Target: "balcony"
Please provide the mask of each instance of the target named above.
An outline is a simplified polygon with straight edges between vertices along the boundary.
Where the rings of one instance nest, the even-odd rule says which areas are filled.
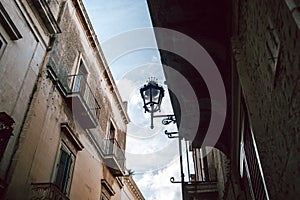
[[[30,199],[33,200],[69,200],[69,198],[64,194],[52,183],[32,183],[31,186],[32,186],[31,191]]]
[[[185,183],[183,184],[184,194],[184,199],[191,200],[209,200],[218,200],[218,193],[217,182],[211,181],[201,181],[197,182],[191,182]]]
[[[100,108],[99,104],[96,99],[93,91],[87,81],[87,75],[83,74],[69,75],[65,75],[65,73],[58,73],[50,66],[48,66],[48,75],[54,82],[58,87],[63,94],[65,98],[68,105],[72,111],[74,117],[78,122],[82,128],[87,129],[95,128],[97,125],[100,112]]]
[[[109,168],[113,175],[118,176],[122,176],[124,175],[125,165],[125,155],[123,151],[118,143],[116,139],[106,139],[105,143],[104,154],[104,162]]]

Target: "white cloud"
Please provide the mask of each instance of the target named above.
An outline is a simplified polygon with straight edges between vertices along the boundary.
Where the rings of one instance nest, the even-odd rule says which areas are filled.
[[[171,183],[170,180],[171,177],[174,177],[175,181],[181,181],[180,172],[180,165],[179,161],[178,150],[177,149],[177,153],[174,157],[173,160],[163,167],[157,170],[150,170],[145,172],[141,174],[137,173],[134,178],[143,194],[147,200],[160,200],[164,199],[171,200],[178,200],[182,199],[181,187],[181,183]],[[187,173],[188,174],[186,154],[185,153],[186,151],[184,142],[182,142],[182,149],[183,171],[185,175],[184,179],[187,183],[188,179]],[[189,159],[190,173],[194,173],[192,157],[192,153],[189,151]],[[136,160],[136,163],[140,162],[149,161],[147,156],[142,160]]]
[[[177,200],[181,199],[181,185],[177,183],[172,183],[170,182],[170,178],[174,176],[175,180],[180,180],[180,176],[179,174],[180,170],[179,166],[179,162],[177,161],[165,168],[156,172],[147,172],[141,176],[135,176],[135,179],[140,189],[145,196],[147,196],[147,199],[152,200],[165,200],[163,199],[172,200]]]
[[[152,60],[150,61],[155,62],[159,62],[159,57],[155,55],[152,55]]]
[[[122,99],[128,101],[130,100],[130,95],[136,90],[137,90],[138,87],[136,82],[132,80],[124,78],[125,79],[122,79],[118,81],[118,86],[117,84],[121,97],[122,95]]]
[[[166,136],[161,134],[157,134],[157,135],[153,137],[145,138],[127,137],[126,156],[126,164],[127,168],[133,169],[135,171],[140,173],[146,171],[160,169],[167,166],[177,158],[178,156],[177,140],[169,140]]]

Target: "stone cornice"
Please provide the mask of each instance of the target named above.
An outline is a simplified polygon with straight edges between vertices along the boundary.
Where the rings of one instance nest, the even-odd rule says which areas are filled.
[[[132,193],[133,194],[134,194],[136,198],[134,199],[141,200],[145,200],[145,197],[144,199],[143,195],[139,189],[135,182],[132,178],[131,176],[127,177],[124,177],[124,181],[125,183],[128,187]]]
[[[84,147],[82,143],[81,143],[79,139],[76,135],[72,129],[69,125],[69,124],[65,122],[66,123],[61,123],[61,129],[63,132],[67,137],[76,149],[77,151],[81,151]]]

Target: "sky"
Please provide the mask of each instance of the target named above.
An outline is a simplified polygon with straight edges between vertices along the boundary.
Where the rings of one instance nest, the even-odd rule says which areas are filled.
[[[139,89],[145,84],[149,77],[155,77],[160,85],[164,87],[166,92],[168,88],[164,83],[165,79],[163,73],[160,61],[160,57],[157,49],[142,48],[127,49],[130,44],[140,40],[156,43],[153,32],[146,36],[137,34],[140,29],[152,26],[147,4],[145,0],[115,0],[111,1],[103,0],[83,0],[85,6],[103,51],[120,93],[123,101],[128,101],[128,114],[131,120],[127,127],[126,154],[126,167],[134,171],[134,179],[146,200],[159,200],[163,199],[174,200],[181,200],[181,186],[170,182],[171,176],[180,181],[180,171],[178,151],[178,139],[168,139],[164,132],[165,130],[172,131],[176,131],[176,125],[171,125],[165,126],[161,125],[161,119],[154,119],[154,129],[150,129],[150,114],[144,112],[142,106],[142,100],[139,93]],[[173,113],[167,91],[162,104],[162,110],[160,114],[171,114]],[[117,54],[118,50],[126,48],[124,53]]]

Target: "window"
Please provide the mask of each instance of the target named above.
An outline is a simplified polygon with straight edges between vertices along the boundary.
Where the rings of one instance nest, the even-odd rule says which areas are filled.
[[[240,171],[245,171],[241,175],[248,178],[247,179],[250,194],[253,199],[268,199],[268,193],[260,161],[259,154],[256,144],[254,135],[251,126],[251,119],[250,119],[245,100],[242,97],[241,108],[241,153],[242,153],[241,157],[243,164],[239,166],[244,168]]]
[[[22,38],[22,36],[17,27],[14,23],[13,21],[10,17],[4,6],[3,6],[1,2],[0,3],[0,23],[3,27],[9,36],[12,40],[17,40],[21,38]]]
[[[13,129],[12,126],[14,124],[14,120],[8,115],[4,112],[0,112],[0,160],[1,160],[4,153],[10,137],[11,137]]]
[[[42,26],[46,32],[47,33],[52,34],[56,34],[61,33],[61,31],[59,25],[48,4],[50,4],[51,0],[29,0],[30,4],[31,2],[33,6],[34,7],[36,12],[34,12],[34,13],[39,20],[43,23],[40,24],[45,26]]]
[[[109,136],[107,137],[110,139],[114,139],[115,137],[115,131],[116,131],[114,126],[112,122],[110,124]]]
[[[109,200],[103,193],[101,196],[101,200]]]
[[[82,91],[82,93],[85,88],[87,83],[87,75],[88,73],[84,64],[82,60],[81,59],[77,74],[75,76],[73,88],[72,88],[74,93]]]
[[[115,139],[116,135],[116,131],[115,127],[112,122],[110,122],[109,129],[109,131],[106,138],[106,153],[109,154],[113,154],[114,150],[114,146],[116,142]]]
[[[101,179],[101,200],[109,200],[115,193],[115,191],[113,190],[111,186],[105,179]]]
[[[0,59],[4,51],[7,44],[7,43],[4,38],[3,38],[1,34],[0,35]]]
[[[75,156],[71,153],[71,151],[67,149],[63,144],[60,150],[60,154],[59,159],[57,165],[56,171],[55,182],[54,182],[61,192],[65,194],[68,193],[70,180],[73,169],[73,165],[75,160]]]
[[[61,143],[58,155],[58,158],[55,171],[54,183],[60,190],[60,191],[66,195],[68,194],[70,190],[73,172],[74,167],[76,158],[75,155],[84,148],[80,141],[79,140],[78,135],[73,132],[70,126],[66,123],[62,123],[61,126]]]

